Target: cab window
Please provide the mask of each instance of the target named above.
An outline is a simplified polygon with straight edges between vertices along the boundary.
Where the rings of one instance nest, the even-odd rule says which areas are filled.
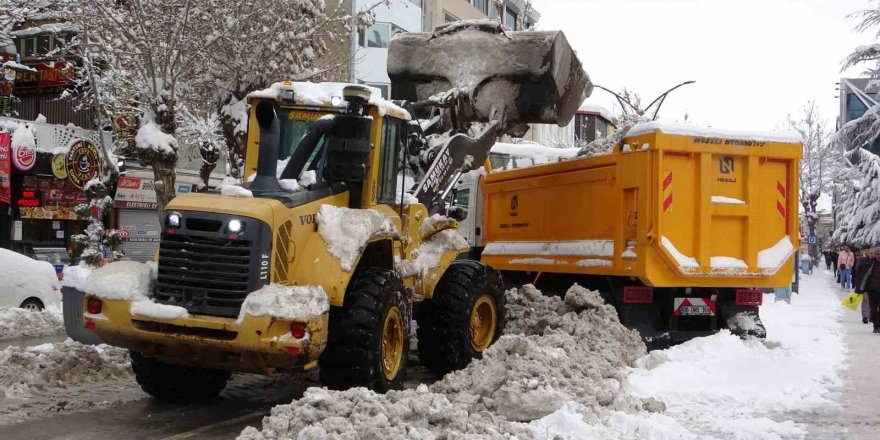
[[[402,147],[406,140],[406,121],[401,120],[389,117],[383,117],[383,128],[381,142],[382,147],[381,150],[379,180],[379,187],[378,202],[383,203],[392,204],[397,203],[396,198],[398,191],[397,186],[398,182],[399,162],[398,157]]]

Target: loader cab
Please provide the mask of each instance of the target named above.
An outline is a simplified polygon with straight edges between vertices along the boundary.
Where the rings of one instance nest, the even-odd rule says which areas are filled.
[[[301,187],[300,192],[316,191],[333,194],[351,190],[350,207],[356,208],[398,203],[403,190],[398,174],[402,171],[398,159],[401,149],[406,147],[409,114],[404,110],[380,98],[379,92],[367,86],[337,83],[307,83],[283,82],[250,96],[247,148],[245,160],[245,182],[253,182],[260,174],[261,138],[267,134],[260,126],[258,108],[271,105],[278,119],[277,157],[273,171],[278,179],[296,179]]]

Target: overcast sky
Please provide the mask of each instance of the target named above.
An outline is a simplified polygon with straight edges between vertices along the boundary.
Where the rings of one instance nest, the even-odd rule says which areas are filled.
[[[806,101],[815,100],[832,126],[838,113],[835,85],[841,76],[841,62],[856,46],[877,41],[870,35],[853,32],[857,21],[847,17],[848,13],[876,6],[876,1],[855,0],[533,0],[533,5],[540,13],[539,30],[564,30],[594,83],[615,90],[625,87],[639,92],[646,104],[668,88],[685,80],[697,81],[670,94],[660,113],[660,120],[681,121],[688,113],[690,122],[714,127],[748,130],[773,130],[783,126],[788,114],[796,114]],[[619,111],[612,95],[597,89],[588,101]],[[846,73],[856,77],[861,69]]]

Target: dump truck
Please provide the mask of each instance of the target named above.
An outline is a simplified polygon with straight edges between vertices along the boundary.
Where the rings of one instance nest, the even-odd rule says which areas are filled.
[[[566,122],[592,86],[578,59],[560,32],[506,32],[497,21],[453,23],[430,33],[398,35],[389,48],[389,73],[398,101],[385,101],[377,90],[354,84],[282,82],[250,95],[245,177],[243,187],[227,187],[216,193],[178,195],[165,208],[158,254],[156,287],[147,303],[87,291],[83,302],[85,325],[108,344],[131,349],[132,368],[141,387],[155,398],[171,401],[194,401],[212,398],[223,389],[232,371],[271,373],[318,367],[321,381],[330,388],[366,387],[380,392],[401,387],[406,375],[412,323],[417,322],[419,360],[432,372],[442,374],[463,367],[499,337],[504,326],[505,306],[500,273],[482,262],[456,259],[468,246],[454,231],[456,223],[438,215],[458,176],[482,165],[496,139],[531,122]],[[517,69],[496,69],[480,64],[488,47]],[[329,311],[298,317],[297,313],[316,306],[296,298],[314,298],[325,294]],[[265,313],[251,313],[249,303],[259,297]],[[416,178],[416,189],[401,187],[406,178]],[[279,314],[274,303],[284,304],[294,314]],[[431,53],[445,55],[434,63],[423,62]],[[340,238],[354,241],[347,246],[340,245]],[[422,124],[411,116],[425,114]]]
[[[473,247],[469,256],[500,270],[509,284],[536,283],[551,292],[554,285],[564,288],[575,282],[600,291],[606,302],[617,308],[622,324],[638,330],[649,346],[660,347],[727,328],[737,334],[764,337],[766,332],[758,314],[765,288],[789,286],[792,278],[792,259],[798,246],[798,162],[803,152],[800,138],[795,134],[738,132],[652,122],[634,126],[611,153],[510,170],[463,175],[451,197],[452,209],[464,212],[463,232]]]

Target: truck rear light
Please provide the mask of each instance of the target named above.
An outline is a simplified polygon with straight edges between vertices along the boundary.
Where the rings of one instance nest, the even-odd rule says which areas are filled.
[[[102,311],[102,303],[100,299],[94,298],[88,298],[87,303],[87,309],[88,313],[93,314],[100,314]]]
[[[96,326],[95,322],[91,321],[86,321],[84,327],[89,330],[96,330]]]
[[[762,305],[763,297],[763,292],[760,290],[742,289],[744,290],[737,290],[736,292],[735,305],[752,306],[758,306]]]
[[[299,355],[300,353],[300,347],[286,347],[285,350],[290,354],[295,355]]]
[[[291,336],[295,339],[303,339],[308,334],[308,330],[306,324],[300,323],[295,322],[290,324],[290,330]]]
[[[640,286],[625,286],[623,290],[623,302],[629,304],[648,304],[653,303],[653,288]]]

